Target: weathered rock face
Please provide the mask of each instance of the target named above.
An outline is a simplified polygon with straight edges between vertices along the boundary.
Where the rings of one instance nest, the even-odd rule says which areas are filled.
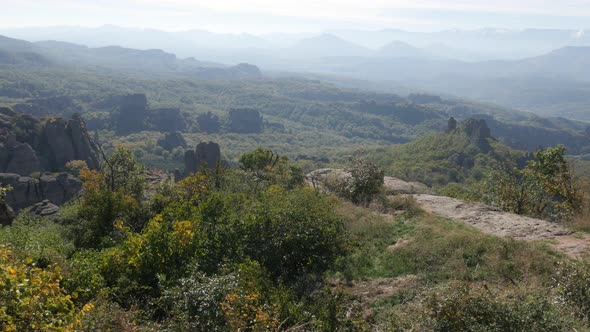
[[[148,113],[148,104],[146,94],[131,94],[121,97],[121,104],[117,113],[114,114],[114,120],[118,134],[127,134],[144,130]]]
[[[492,138],[490,129],[487,125],[485,120],[481,119],[480,120],[472,119],[467,119],[462,125],[462,130],[466,133],[470,140],[471,144],[473,144],[485,151],[491,148],[487,139]]]
[[[186,142],[184,138],[181,133],[177,132],[169,132],[171,133],[166,133],[164,137],[163,138],[158,140],[157,145],[169,151],[177,147],[181,147],[186,148],[187,146]]]
[[[263,129],[263,118],[257,110],[251,109],[234,109],[229,112],[229,131],[237,133],[261,133]]]
[[[7,132],[5,128],[4,130],[0,130],[0,172],[10,173],[14,173],[22,175],[29,175],[34,172],[37,172],[41,170],[41,165],[34,150],[29,144],[17,142],[15,136]]]
[[[43,201],[47,200],[56,205],[60,205],[76,197],[82,188],[82,182],[71,174],[65,173],[44,173],[38,178],[27,177],[16,174],[4,173],[0,173],[0,182],[4,185],[9,185],[13,188],[6,195],[6,203],[17,211]]]
[[[84,160],[90,168],[98,168],[99,160],[96,147],[89,137],[84,121],[80,117],[75,115],[69,120],[60,117],[42,121],[29,115],[19,114],[7,108],[1,108],[0,113],[0,173],[13,173],[21,175],[29,175],[34,172],[39,172],[43,170],[54,171],[61,171],[67,162],[73,160]]]
[[[185,166],[184,177],[194,173],[198,171],[205,162],[207,168],[212,169],[216,168],[217,164],[221,159],[220,147],[217,143],[211,142],[205,143],[203,142],[198,144],[195,150],[189,150],[185,152]]]
[[[220,125],[219,116],[215,115],[210,112],[206,113],[204,113],[199,115],[197,118],[198,125],[200,131],[208,133],[216,133],[220,131],[221,123]]]
[[[184,131],[186,128],[186,123],[184,118],[179,108],[162,108],[160,109],[155,109],[150,111],[148,121],[151,128],[161,131]]]
[[[45,169],[52,171],[61,171],[67,162],[73,160],[84,160],[89,168],[95,169],[99,167],[99,160],[96,147],[89,137],[84,123],[80,117],[74,117],[67,121],[62,118],[57,118],[49,120],[46,125],[43,132],[44,143],[41,145],[39,151],[46,161],[45,165]]]

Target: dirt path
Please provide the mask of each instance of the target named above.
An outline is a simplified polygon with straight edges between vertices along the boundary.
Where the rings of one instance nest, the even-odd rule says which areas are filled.
[[[590,236],[574,234],[574,232],[557,224],[542,220],[500,211],[485,205],[442,196],[424,195],[414,195],[418,204],[426,211],[439,216],[463,222],[476,228],[485,233],[497,236],[508,237],[525,241],[550,240],[554,248],[572,257],[577,257],[590,248]]]

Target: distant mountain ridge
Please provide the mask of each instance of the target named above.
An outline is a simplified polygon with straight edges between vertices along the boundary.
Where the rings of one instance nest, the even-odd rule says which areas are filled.
[[[180,59],[174,54],[158,49],[139,50],[117,46],[110,46],[94,48],[72,43],[59,41],[42,41],[33,43],[7,37],[0,36],[0,65],[9,66],[28,66],[33,65],[39,67],[66,66],[84,66],[95,69],[104,68],[119,69],[133,71],[140,71],[147,74],[158,75],[184,76],[211,79],[229,79],[247,77],[256,77],[261,75],[259,68],[255,66],[243,63],[233,66],[227,66],[209,62],[199,61],[193,58]]]

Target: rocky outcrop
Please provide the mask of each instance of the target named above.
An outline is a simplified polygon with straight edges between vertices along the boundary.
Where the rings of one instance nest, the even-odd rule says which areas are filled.
[[[484,151],[487,151],[491,149],[488,139],[492,138],[490,129],[487,125],[486,121],[482,119],[467,119],[462,125],[462,129],[467,136],[469,137],[470,143],[475,145]]]
[[[148,104],[146,94],[128,94],[130,95],[121,96],[120,105],[118,111],[113,114],[115,126],[117,129],[118,134],[126,135],[132,133],[144,130],[146,125],[146,120],[148,116]]]
[[[257,110],[251,109],[234,109],[229,112],[229,121],[228,128],[230,132],[239,133],[261,133],[263,129],[263,118]]]
[[[42,134],[44,143],[40,147],[40,152],[44,157],[46,162],[45,169],[52,171],[58,171],[62,170],[67,162],[73,160],[84,160],[89,168],[94,169],[99,168],[99,160],[96,146],[91,140],[85,127],[85,124],[80,117],[75,116],[67,121],[62,118],[54,118],[49,120],[45,126]]]
[[[29,175],[34,172],[39,172],[41,169],[41,164],[34,150],[29,144],[17,142],[16,137],[12,134],[8,133],[6,129],[2,129],[0,132],[0,172],[9,173],[15,173],[21,175]]]
[[[48,216],[56,214],[59,210],[59,206],[56,205],[52,203],[48,200],[45,200],[32,206],[30,210],[34,215],[45,217],[43,216]]]
[[[7,173],[0,173],[0,182],[3,185],[9,185],[13,188],[7,194],[5,200],[7,204],[17,211],[43,201],[47,200],[56,205],[60,205],[76,197],[82,188],[82,182],[71,174],[65,173],[43,173],[40,177],[36,178]]]
[[[448,121],[446,133],[450,133],[456,130],[457,126],[457,122],[454,117],[450,117]]]
[[[169,133],[166,133],[164,137],[158,140],[157,145],[169,151],[177,147],[179,147],[186,148],[187,146],[186,142],[184,138],[181,133],[177,132],[173,132]]]
[[[203,142],[198,144],[195,150],[189,150],[185,152],[185,167],[184,176],[187,176],[196,172],[200,170],[203,164],[210,169],[215,169],[218,163],[221,159],[220,147],[217,143],[211,142],[205,143]]]
[[[91,168],[99,168],[98,150],[90,138],[83,120],[77,114],[68,120],[61,117],[55,117],[42,121],[35,117],[29,115],[17,113],[8,108],[0,108],[0,173],[13,173],[25,176],[35,172],[45,171],[62,171],[67,162],[73,160],[83,160]]]
[[[156,130],[165,132],[178,131],[182,131],[186,130],[186,122],[184,117],[182,114],[180,109],[176,108],[161,108],[159,109],[154,109],[149,111],[148,121],[151,128]]]

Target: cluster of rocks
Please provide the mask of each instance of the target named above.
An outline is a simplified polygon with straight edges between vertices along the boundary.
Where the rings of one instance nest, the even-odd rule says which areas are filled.
[[[184,162],[185,169],[182,173],[178,170],[175,171],[175,179],[181,179],[199,171],[202,167],[206,167],[209,169],[215,169],[221,160],[221,154],[219,144],[212,142],[201,142],[196,146],[195,150],[190,149],[185,151]]]
[[[56,172],[63,170],[67,162],[73,160],[84,160],[89,168],[98,168],[99,164],[97,148],[90,138],[86,129],[84,121],[77,115],[68,120],[60,117],[53,118],[43,121],[28,115],[20,115],[8,108],[0,108],[0,173],[13,173],[25,176],[44,170]],[[20,124],[26,122],[26,126]]]
[[[57,212],[57,206],[62,204],[77,196],[82,188],[82,182],[72,175],[64,172],[67,162],[75,160],[83,160],[89,168],[95,169],[99,167],[99,160],[97,147],[90,138],[83,120],[75,114],[71,119],[65,119],[61,117],[54,117],[42,120],[32,116],[18,113],[8,108],[0,108],[0,185],[11,187],[0,207],[0,223],[10,223],[16,211],[33,206],[33,213],[45,216]]]
[[[0,182],[4,186],[8,185],[12,187],[12,190],[8,191],[5,198],[5,202],[16,211],[35,205],[37,203],[47,200],[53,204],[60,205],[76,197],[82,188],[82,182],[71,174],[67,173],[42,173],[39,177],[21,176],[17,174],[4,173],[0,173]]]
[[[161,108],[151,109],[148,104],[147,95],[140,93],[132,94],[118,96],[113,96],[98,104],[102,106],[109,106],[115,109],[110,120],[110,126],[116,129],[118,134],[125,135],[150,129],[167,132],[170,131],[182,131],[186,130],[187,124],[184,116],[179,108]]]

